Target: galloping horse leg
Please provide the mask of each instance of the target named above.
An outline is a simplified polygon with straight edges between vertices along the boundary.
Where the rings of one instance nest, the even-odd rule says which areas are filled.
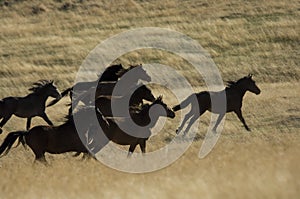
[[[185,124],[194,114],[192,110],[187,114],[185,115],[184,119],[179,127],[177,128],[176,133],[177,134],[181,133],[180,132],[183,128]]]
[[[185,136],[188,132],[193,124],[200,116],[198,115],[193,115],[193,116],[190,120],[188,125],[184,131],[183,136]]]
[[[13,114],[9,115],[7,117],[7,115],[3,117],[3,118],[0,124],[0,135],[2,132],[2,128],[7,122],[11,117],[12,115]]]
[[[139,143],[139,145],[143,155],[145,155],[146,149],[146,140],[145,139],[143,140]]]
[[[236,110],[234,111],[238,117],[239,119],[243,124],[247,131],[251,131],[249,127],[247,125],[244,118],[243,118],[241,109]]]
[[[29,130],[30,129],[31,121],[32,118],[30,117],[27,119],[26,130]]]
[[[129,149],[127,157],[129,158],[129,156],[130,158],[137,145],[136,142],[135,144],[131,144]]]
[[[218,126],[223,118],[225,114],[223,113],[221,114],[219,114],[218,118],[215,125],[214,126],[212,130],[215,134],[216,132],[216,130]]]
[[[36,153],[35,151],[35,157],[36,155],[34,163],[37,161],[38,161],[46,165],[48,165],[48,161],[47,163],[44,153]]]
[[[50,120],[46,114],[46,113],[41,114],[43,115],[39,115],[51,126],[53,126],[53,124]]]

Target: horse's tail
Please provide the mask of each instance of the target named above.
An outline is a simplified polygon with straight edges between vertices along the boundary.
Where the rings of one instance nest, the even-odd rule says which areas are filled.
[[[12,132],[7,135],[0,147],[0,153],[1,157],[7,154],[10,150],[12,146],[18,138],[22,137],[23,139],[23,136],[29,131],[15,131],[17,132]]]
[[[191,99],[192,95],[190,96],[179,104],[175,106],[171,109],[173,109],[173,111],[177,111],[182,109],[188,106],[192,101]]]
[[[52,100],[47,106],[47,107],[52,106],[58,102],[62,97],[65,97],[68,93],[72,91],[73,87],[71,87],[65,90],[61,93],[61,98],[59,98]]]

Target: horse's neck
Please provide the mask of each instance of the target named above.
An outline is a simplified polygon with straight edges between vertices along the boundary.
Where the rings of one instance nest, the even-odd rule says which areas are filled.
[[[149,107],[144,108],[141,112],[137,114],[139,119],[142,121],[140,121],[141,125],[145,126],[148,125],[151,127],[153,127],[157,122],[160,116],[161,115],[157,113],[159,112],[154,111],[152,112],[151,117],[150,119],[149,111],[151,107],[152,106],[147,106]]]
[[[133,93],[133,95],[131,97],[129,102],[130,106],[136,105],[140,105],[138,104],[142,103],[142,98],[143,100],[142,95],[140,95]]]
[[[45,103],[45,102],[49,96],[47,93],[41,90],[41,91],[36,92],[38,93],[32,93],[32,97],[33,95],[34,97],[39,99],[40,102]]]
[[[238,94],[242,99],[245,94],[247,90],[246,88],[245,90],[245,88],[238,85],[236,86],[231,88],[227,88],[226,91],[228,93],[233,92],[237,94]]]

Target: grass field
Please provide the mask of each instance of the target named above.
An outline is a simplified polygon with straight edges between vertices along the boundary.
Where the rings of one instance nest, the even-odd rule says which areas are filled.
[[[138,27],[159,27],[172,29],[187,35],[196,40],[210,53],[224,80],[235,80],[251,72],[262,91],[261,95],[246,94],[243,108],[244,116],[252,132],[248,134],[234,114],[227,114],[224,130],[216,146],[210,154],[202,160],[197,157],[209,122],[209,113],[205,114],[201,120],[196,140],[180,159],[167,168],[147,174],[135,174],[123,173],[107,167],[97,161],[74,158],[71,154],[47,155],[50,166],[33,164],[34,157],[32,152],[19,147],[0,159],[0,198],[230,198],[288,198],[300,198],[300,106],[299,102],[300,84],[299,31],[300,13],[298,1],[260,0],[245,1],[239,0],[160,1],[156,0],[149,1],[137,0],[122,1],[70,0],[31,1],[19,0],[0,0],[0,98],[26,95],[31,84],[40,79],[54,79],[59,89],[63,90],[72,85],[77,71],[85,57],[100,42],[118,33]],[[185,71],[187,62],[169,53],[152,50],[141,50],[128,53],[115,61],[126,65],[141,63],[159,63],[174,67],[187,77],[196,90],[202,90],[203,79],[190,71]],[[167,139],[175,136],[175,130],[179,121],[177,117],[174,121],[169,121],[164,133],[149,140],[147,150],[152,151],[165,144]],[[63,123],[63,117],[67,112],[67,98],[47,110],[49,117],[57,124]],[[4,132],[0,137],[1,142],[9,131],[24,129],[26,123],[24,119],[14,117],[3,127]],[[178,102],[166,96],[165,101],[171,106]],[[45,124],[41,119],[35,118],[32,125]],[[154,90],[155,94],[160,94],[163,90]]]

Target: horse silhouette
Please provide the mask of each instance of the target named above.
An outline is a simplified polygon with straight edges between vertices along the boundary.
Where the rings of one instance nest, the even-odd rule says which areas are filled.
[[[68,94],[69,94],[71,100],[72,100],[73,92],[74,88],[76,88],[76,91],[81,93],[77,93],[77,95],[83,93],[84,93],[90,89],[92,87],[98,84],[98,82],[115,81],[117,81],[119,77],[123,75],[127,70],[123,68],[124,67],[120,64],[116,64],[118,65],[113,65],[106,68],[104,72],[100,75],[99,75],[97,80],[88,82],[79,82],[72,86],[73,87],[68,88],[61,93],[61,96],[64,97]],[[50,106],[51,106],[57,103],[60,99],[57,99],[52,101],[47,105]]]
[[[120,128],[120,127],[113,118],[106,118],[102,116],[99,110],[98,119],[99,123],[106,137],[106,138],[98,133],[91,133],[88,137],[92,140],[101,140],[102,142],[101,144],[96,144],[99,143],[95,141],[96,145],[92,147],[93,149],[93,153],[97,153],[99,151],[110,141],[120,145],[129,145],[128,156],[130,156],[134,151],[137,145],[139,145],[143,154],[146,152],[146,142],[151,135],[151,128],[153,128],[158,121],[159,117],[163,117],[174,118],[175,114],[162,100],[162,96],[159,96],[155,101],[150,104],[146,104],[141,106],[139,110],[135,110],[130,113],[130,118],[123,118],[122,122],[126,125],[128,122],[128,120],[132,121],[141,127],[148,127],[142,130],[147,132],[140,132],[136,129],[132,129],[140,136],[134,136],[129,134]],[[152,112],[152,116],[150,119],[149,112],[152,107],[158,105],[163,108],[164,112],[158,111]]]
[[[0,102],[0,119],[3,118],[0,124],[0,133],[2,133],[2,128],[11,117],[13,115],[23,118],[27,118],[26,130],[30,128],[31,120],[33,117],[38,116],[42,117],[49,125],[53,125],[53,124],[48,117],[45,112],[45,104],[48,97],[50,96],[59,100],[61,97],[60,93],[56,87],[53,83],[53,81],[45,80],[41,80],[33,84],[33,88],[28,89],[33,92],[24,97],[11,97],[3,98]]]
[[[242,78],[235,82],[230,80],[228,83],[228,87],[225,88],[225,90],[218,92],[213,92],[205,91],[193,94],[179,104],[173,107],[173,111],[177,111],[186,107],[191,104],[191,108],[190,112],[185,115],[184,119],[181,124],[176,131],[178,135],[182,129],[187,121],[190,120],[188,125],[184,132],[184,136],[188,132],[192,125],[204,112],[209,111],[219,114],[217,121],[215,125],[212,130],[215,132],[225,113],[221,113],[215,110],[211,110],[211,98],[216,98],[220,96],[221,92],[226,92],[226,99],[227,103],[226,112],[233,112],[237,115],[239,119],[243,124],[246,130],[250,131],[250,129],[246,123],[241,111],[243,98],[246,92],[249,91],[258,95],[261,91],[257,86],[252,78],[251,74]],[[196,96],[197,101],[192,99]]]

